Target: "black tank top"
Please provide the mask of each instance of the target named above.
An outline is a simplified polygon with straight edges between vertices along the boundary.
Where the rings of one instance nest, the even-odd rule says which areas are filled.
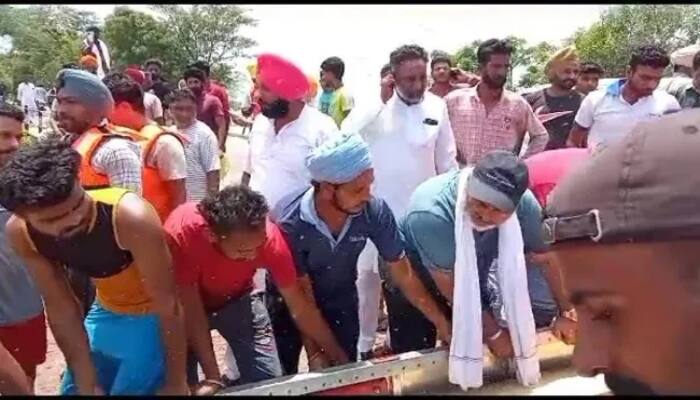
[[[95,200],[95,219],[91,229],[68,239],[60,239],[38,232],[27,223],[27,231],[37,251],[49,260],[57,262],[69,268],[83,273],[92,278],[106,278],[118,274],[131,265],[133,258],[131,253],[120,248],[114,235],[113,216],[115,206],[121,196],[106,196],[115,198],[113,200],[108,198],[106,203],[103,199]]]

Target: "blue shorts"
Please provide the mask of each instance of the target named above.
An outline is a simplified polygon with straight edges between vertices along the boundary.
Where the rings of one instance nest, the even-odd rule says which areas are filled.
[[[89,341],[92,359],[100,386],[106,395],[154,395],[164,382],[166,368],[164,347],[161,339],[159,318],[155,315],[137,315],[117,314],[105,309],[96,301],[93,305],[84,322]],[[64,375],[60,393],[64,395],[77,395],[77,388],[70,367]]]

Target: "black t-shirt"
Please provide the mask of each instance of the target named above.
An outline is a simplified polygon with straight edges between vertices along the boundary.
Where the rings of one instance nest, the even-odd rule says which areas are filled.
[[[583,97],[580,93],[573,91],[568,95],[559,97],[550,96],[545,89],[524,96],[536,114],[541,107],[540,114],[545,114],[566,111],[572,111],[572,113],[554,119],[543,124],[549,133],[549,140],[545,150],[552,150],[566,147],[566,143],[576,115],[581,104]]]

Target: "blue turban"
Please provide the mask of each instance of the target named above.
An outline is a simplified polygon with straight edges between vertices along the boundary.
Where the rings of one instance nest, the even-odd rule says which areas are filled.
[[[77,98],[84,105],[101,113],[103,117],[107,117],[113,108],[114,102],[110,91],[104,83],[95,75],[87,71],[72,69],[63,69],[58,74],[59,86],[59,90],[66,95]]]
[[[344,134],[336,138],[330,139],[315,149],[307,156],[306,165],[310,173],[313,180],[317,182],[325,182],[335,184],[343,184],[351,181],[367,170],[372,168],[372,165],[368,146],[358,134],[350,133],[352,134]]]

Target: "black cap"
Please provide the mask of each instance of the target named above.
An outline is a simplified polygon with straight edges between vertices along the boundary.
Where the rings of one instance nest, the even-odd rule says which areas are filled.
[[[487,153],[475,166],[469,181],[468,190],[470,196],[490,204],[503,211],[511,212],[515,210],[523,194],[528,187],[529,177],[527,166],[522,160],[511,152],[498,150]]]

